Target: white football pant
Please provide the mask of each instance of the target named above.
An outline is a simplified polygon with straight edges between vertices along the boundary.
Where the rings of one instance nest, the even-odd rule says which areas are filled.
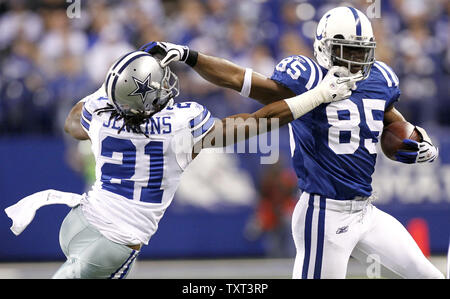
[[[370,199],[364,198],[343,201],[331,199],[303,192],[293,212],[292,223],[293,236],[297,252],[293,272],[293,278],[345,278],[347,273],[347,267],[351,255],[364,265],[368,265],[366,271],[368,277],[376,278],[381,276],[377,269],[382,268],[393,274],[393,278],[444,278],[443,274],[426,258],[412,237],[402,224],[393,217],[373,206]]]

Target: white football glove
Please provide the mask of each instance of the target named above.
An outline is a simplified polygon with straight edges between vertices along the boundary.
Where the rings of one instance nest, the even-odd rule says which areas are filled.
[[[160,61],[161,67],[165,67],[172,62],[177,61],[186,62],[189,56],[190,52],[189,48],[186,46],[179,45],[167,42],[151,42],[139,48],[141,49],[139,50],[147,52],[151,54],[160,54],[164,56]]]
[[[319,90],[323,103],[327,103],[342,100],[347,99],[351,96],[352,90],[356,90],[356,82],[357,82],[363,79],[363,75],[360,73],[353,75],[345,67],[333,66],[328,72],[324,79],[320,82],[316,88]]]
[[[347,99],[351,96],[352,90],[356,90],[356,82],[363,79],[362,74],[351,75],[346,67],[331,67],[330,69],[322,81],[314,88],[302,94],[285,100],[291,111],[294,119],[297,119],[322,104]]]

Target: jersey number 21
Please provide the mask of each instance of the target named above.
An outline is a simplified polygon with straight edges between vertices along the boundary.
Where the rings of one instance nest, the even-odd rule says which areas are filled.
[[[101,154],[103,157],[112,158],[114,153],[122,155],[122,164],[104,163],[101,169],[101,174],[102,188],[111,192],[125,197],[129,199],[134,199],[135,183],[131,178],[135,175],[136,159],[136,147],[130,140],[117,138],[108,135],[102,142],[101,147]],[[164,162],[163,145],[163,141],[151,141],[144,146],[144,154],[150,156],[150,160],[148,180],[145,186],[140,188],[140,201],[154,203],[161,203],[164,190],[160,189],[163,177]]]

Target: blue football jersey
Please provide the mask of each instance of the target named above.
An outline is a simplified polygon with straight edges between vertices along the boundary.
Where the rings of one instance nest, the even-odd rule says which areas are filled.
[[[377,61],[373,66],[368,78],[357,83],[357,88],[349,99],[321,105],[303,116],[289,124],[293,165],[298,177],[299,188],[304,191],[322,195],[332,199],[343,200],[351,199],[357,196],[370,196],[372,191],[371,183],[376,161],[376,144],[383,129],[384,111],[400,97],[399,81],[392,69],[382,62]],[[271,79],[288,88],[298,95],[316,86],[326,74],[327,70],[318,65],[314,60],[304,56],[291,56],[282,60],[276,67]]]

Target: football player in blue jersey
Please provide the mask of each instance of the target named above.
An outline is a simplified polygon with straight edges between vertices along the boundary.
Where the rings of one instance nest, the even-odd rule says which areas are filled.
[[[352,256],[366,263],[368,258],[378,261],[398,277],[409,278],[443,278],[443,274],[425,257],[407,230],[394,218],[374,206],[371,182],[376,160],[376,144],[384,126],[396,121],[405,121],[404,117],[393,107],[400,96],[399,81],[395,73],[388,65],[375,59],[376,42],[369,19],[360,11],[352,7],[337,7],[325,13],[318,24],[314,44],[314,59],[299,54],[282,59],[276,66],[270,78],[237,65],[227,60],[203,54],[184,46],[163,42],[152,42],[141,47],[144,51],[163,54],[162,65],[166,65],[174,61],[181,61],[186,63],[205,79],[219,86],[235,90],[266,105],[278,100],[314,90],[332,68],[337,66],[344,67],[353,74],[362,76],[350,98],[320,105],[289,124],[293,165],[297,175],[299,188],[302,193],[292,216],[292,230],[297,252],[293,269],[293,278],[346,278],[348,259]],[[407,139],[403,142],[410,146],[413,151],[397,151],[396,160],[405,163],[422,163],[435,161],[438,153],[424,129],[416,126],[422,137],[422,142]]]

